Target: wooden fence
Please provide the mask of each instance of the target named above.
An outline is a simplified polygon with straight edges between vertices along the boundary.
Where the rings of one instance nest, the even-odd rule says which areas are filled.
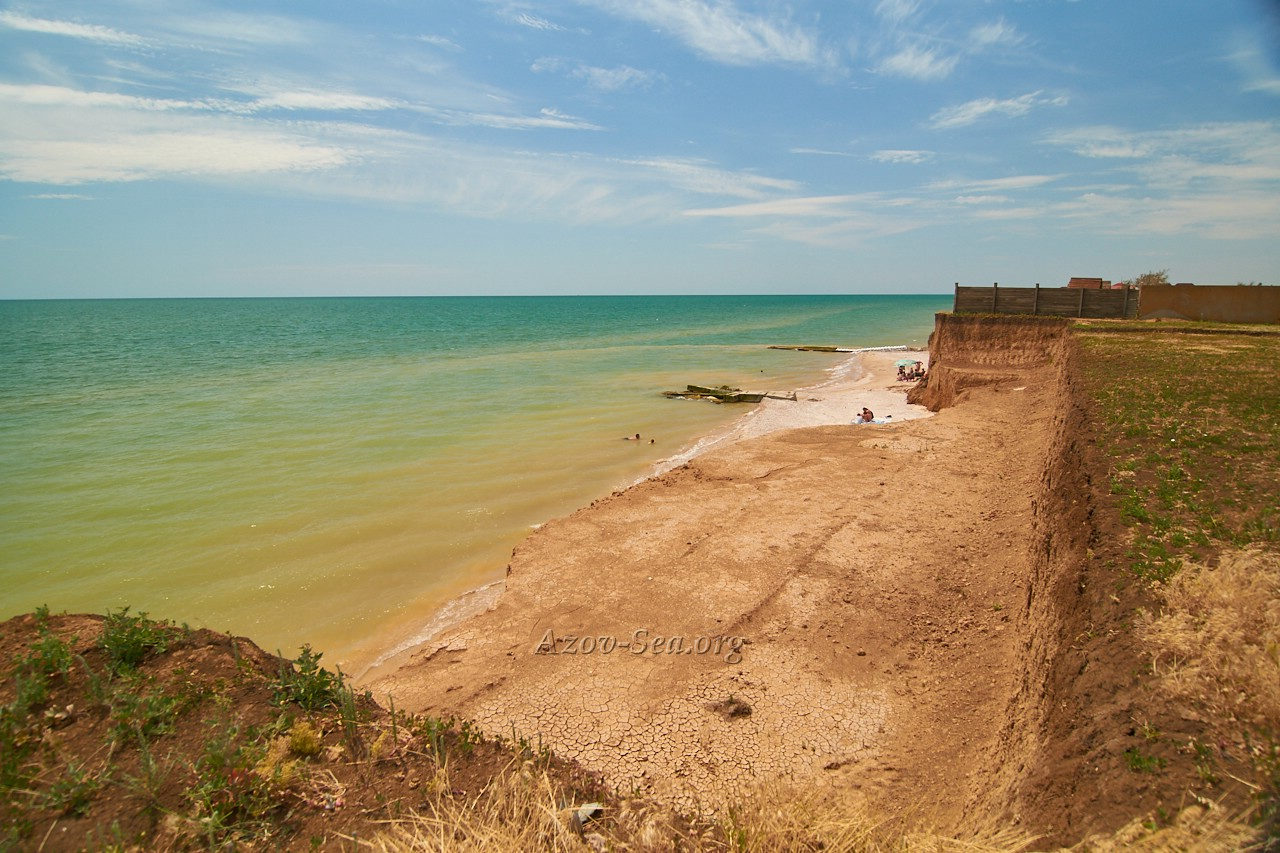
[[[989,287],[962,286],[956,282],[953,311],[958,313],[1029,314],[1072,317],[1099,318],[1136,318],[1139,300],[1136,288],[1108,289],[1079,288],[1001,287],[997,284]]]

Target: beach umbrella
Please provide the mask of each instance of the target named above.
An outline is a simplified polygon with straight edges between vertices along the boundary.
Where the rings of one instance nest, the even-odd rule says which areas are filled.
[[[895,366],[906,366],[915,364],[920,359],[914,358],[904,358],[896,361]]]

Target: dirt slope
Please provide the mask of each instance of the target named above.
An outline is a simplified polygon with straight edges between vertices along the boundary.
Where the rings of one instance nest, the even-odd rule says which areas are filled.
[[[874,804],[911,805],[943,822],[957,818],[1002,778],[990,759],[995,749],[1013,750],[1005,717],[1011,707],[1034,715],[1038,708],[1018,703],[1026,644],[1016,629],[1032,583],[1030,553],[1038,546],[1034,506],[1055,434],[1057,374],[1040,325],[1001,362],[982,366],[982,385],[963,392],[968,399],[930,419],[893,427],[828,427],[793,431],[728,447],[543,527],[514,553],[505,594],[496,606],[373,674],[367,681],[379,699],[392,692],[399,707],[470,716],[492,731],[540,737],[558,753],[603,773],[615,786],[646,791],[686,808],[707,804],[762,779],[783,776],[863,789]],[[652,646],[573,655],[561,640],[554,654],[536,653],[547,635],[608,637],[627,644],[639,628],[643,640],[679,635],[690,652],[653,654]],[[693,638],[744,637],[741,656],[697,652]]]

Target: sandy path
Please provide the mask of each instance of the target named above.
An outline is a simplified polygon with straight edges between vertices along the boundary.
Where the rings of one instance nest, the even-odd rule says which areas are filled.
[[[828,426],[774,433],[718,448],[676,469],[544,526],[516,548],[504,593],[496,606],[365,676],[379,699],[392,692],[398,708],[472,717],[492,732],[524,735],[605,774],[620,790],[639,788],[688,808],[715,801],[760,779],[780,776],[837,782],[901,804],[929,796],[925,809],[945,821],[970,797],[1014,686],[1014,635],[1007,622],[1024,596],[1031,500],[1049,433],[1045,389],[1030,382],[1027,391],[975,391],[971,400],[932,418],[894,426]],[[569,654],[569,636],[611,637],[620,644],[609,653]],[[653,653],[657,636],[684,638],[680,653]],[[741,656],[727,654],[729,645],[717,637],[744,637]],[[554,654],[538,653],[550,630],[557,640]]]

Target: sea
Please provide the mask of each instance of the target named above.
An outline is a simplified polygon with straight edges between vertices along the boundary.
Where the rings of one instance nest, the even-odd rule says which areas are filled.
[[[306,643],[351,670],[460,594],[502,577],[513,547],[534,528],[641,478],[743,413],[746,406],[663,398],[660,392],[692,383],[784,392],[819,383],[849,355],[768,349],[768,345],[924,346],[936,312],[950,307],[947,296],[674,296],[175,299],[0,302],[0,620],[46,605],[54,612],[132,611],[250,637],[266,649],[291,655]]]

